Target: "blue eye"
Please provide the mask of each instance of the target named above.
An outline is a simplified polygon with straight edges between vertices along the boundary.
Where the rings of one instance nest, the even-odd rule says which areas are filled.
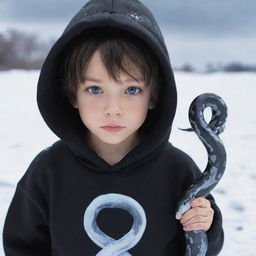
[[[136,95],[140,93],[141,93],[142,90],[140,88],[136,87],[130,87],[126,90],[130,90],[129,91],[132,95]]]
[[[93,95],[102,94],[103,92],[103,91],[100,87],[96,86],[93,86],[86,88],[86,90],[89,94]],[[133,95],[136,95],[142,92],[142,89],[141,89],[137,87],[130,87],[126,90],[126,92],[128,91],[127,95],[128,94]]]
[[[86,89],[86,91],[87,91],[91,94],[99,94],[99,90],[103,91],[101,90],[102,89],[97,86],[92,86]]]

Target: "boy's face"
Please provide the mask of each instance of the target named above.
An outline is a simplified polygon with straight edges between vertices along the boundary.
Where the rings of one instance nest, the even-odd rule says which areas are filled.
[[[145,120],[148,110],[149,109],[154,108],[150,102],[150,89],[148,85],[146,88],[144,81],[137,82],[127,75],[122,73],[120,75],[120,83],[115,81],[109,77],[106,69],[100,57],[98,49],[92,56],[85,72],[85,81],[83,84],[79,84],[76,96],[77,96],[76,101],[73,106],[78,109],[81,119],[86,127],[88,128],[90,135],[94,137],[96,141],[103,142],[110,144],[118,144],[128,140],[133,141],[137,136],[137,131]],[[133,65],[134,69],[132,73],[136,78],[142,78],[142,74]],[[117,130],[103,128],[105,126],[120,126],[124,128]]]

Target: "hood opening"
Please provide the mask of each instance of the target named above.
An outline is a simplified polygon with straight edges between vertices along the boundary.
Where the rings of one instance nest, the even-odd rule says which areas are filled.
[[[50,51],[43,65],[38,82],[37,100],[39,109],[46,123],[53,132],[60,138],[75,152],[84,158],[95,158],[95,153],[91,151],[83,139],[83,133],[86,128],[81,120],[77,109],[73,108],[69,102],[60,97],[59,89],[61,85],[58,69],[63,52],[67,50],[71,41],[89,29],[99,27],[105,27],[120,29],[129,32],[144,42],[153,52],[158,60],[163,76],[159,97],[158,105],[153,109],[149,110],[146,120],[140,129],[144,135],[144,139],[136,148],[136,152],[130,152],[126,158],[135,161],[150,153],[161,145],[167,143],[171,130],[172,123],[176,109],[176,89],[174,77],[169,58],[164,42],[161,37],[157,37],[158,32],[154,34],[141,24],[132,19],[120,14],[114,13],[96,13],[83,19],[75,24],[72,20],[72,26],[69,25],[62,35],[56,42]]]

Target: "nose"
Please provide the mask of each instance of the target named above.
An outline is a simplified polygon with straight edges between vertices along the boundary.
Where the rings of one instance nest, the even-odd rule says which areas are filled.
[[[116,98],[112,97],[107,100],[106,106],[104,110],[105,115],[110,116],[120,116],[122,113],[121,105],[119,100],[115,97]]]

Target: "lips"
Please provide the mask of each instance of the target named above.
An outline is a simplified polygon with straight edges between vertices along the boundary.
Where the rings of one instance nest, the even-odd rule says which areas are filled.
[[[106,125],[108,126],[104,126],[100,127],[108,131],[112,132],[116,132],[121,130],[125,127],[121,126],[115,125]]]
[[[108,125],[106,126],[101,126],[104,127],[116,128],[120,127],[118,128],[124,128],[121,126],[112,125]]]
[[[107,124],[109,125],[102,126],[102,128],[105,127],[118,128],[116,127],[123,128],[125,127],[123,126],[122,126],[115,124]]]

